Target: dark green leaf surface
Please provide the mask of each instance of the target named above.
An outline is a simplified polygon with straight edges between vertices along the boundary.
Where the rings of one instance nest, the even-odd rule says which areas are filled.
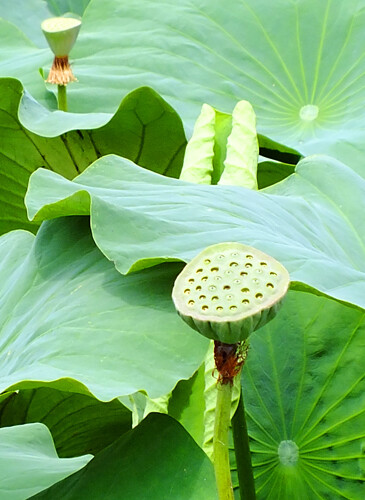
[[[138,167],[125,159],[109,156],[99,160],[72,182],[46,170],[38,170],[31,178],[26,200],[29,216],[38,220],[70,214],[91,212],[91,227],[96,244],[122,273],[151,266],[169,259],[189,261],[204,248],[218,242],[237,241],[257,248],[276,258],[290,271],[292,281],[301,282],[335,298],[365,307],[365,220],[363,216],[365,209],[365,180],[347,166],[329,157],[315,156],[304,159],[297,166],[295,174],[269,189],[257,192],[240,187],[197,185],[163,177]]]
[[[88,218],[57,219],[42,226],[36,238],[24,231],[11,232],[0,237],[0,392],[8,389],[28,389],[48,385],[60,390],[94,395],[104,401],[143,390],[151,397],[158,397],[171,391],[178,381],[192,376],[203,360],[207,347],[207,341],[183,324],[176,314],[171,301],[171,291],[174,280],[182,266],[171,265],[126,277],[121,276],[96,247],[90,235]]]
[[[178,423],[168,416],[159,414],[151,414],[133,430],[123,436],[97,456],[82,473],[77,474],[34,497],[38,499],[67,500],[143,500],[186,500],[217,499],[213,467],[210,461],[189,435]]]
[[[245,99],[252,103],[258,116],[258,131],[292,147],[307,155],[320,152],[333,155],[344,161],[352,160],[360,172],[364,172],[363,157],[365,149],[363,112],[365,63],[362,50],[365,15],[365,0],[302,0],[293,2],[264,0],[226,0],[184,0],[167,4],[166,0],[123,2],[116,0],[92,0],[84,14],[82,30],[71,55],[79,82],[69,87],[70,110],[77,112],[114,112],[118,107],[121,97],[136,87],[147,84],[160,92],[179,112],[190,130],[204,102],[230,113],[238,100]],[[40,65],[48,70],[52,61],[52,52],[34,47],[5,21],[0,26],[5,39],[0,52],[0,75],[18,77],[36,99],[45,102],[47,95],[38,72]],[[5,13],[4,18],[13,19],[13,15]],[[7,8],[14,10],[14,1]]]
[[[4,427],[35,422],[40,422],[47,426],[52,435],[58,455],[63,458],[77,456],[89,453],[94,455],[117,439],[131,428],[131,413],[117,400],[107,403],[103,403],[87,395],[71,393],[45,387],[32,390],[24,390],[13,393],[0,403],[0,426]]]
[[[38,226],[27,221],[23,201],[30,174],[38,168],[43,167],[59,173],[70,180],[81,172],[91,163],[101,156],[112,153],[131,159],[140,165],[168,176],[179,177],[186,141],[181,120],[171,107],[157,94],[150,88],[139,88],[124,98],[114,116],[104,114],[82,115],[77,117],[60,112],[51,113],[31,99],[26,93],[23,97],[23,88],[16,79],[0,79],[0,119],[1,127],[0,156],[0,234],[13,229],[22,228],[35,231]],[[36,121],[32,132],[23,126],[18,117],[19,102],[23,103],[21,119],[30,114],[47,125],[46,137],[38,135]],[[66,124],[79,126],[83,130],[75,130],[65,133]]]
[[[257,178],[259,189],[263,189],[277,183],[281,181],[287,177],[295,171],[295,167],[293,165],[267,161],[263,161],[258,164]]]
[[[277,318],[252,336],[249,353],[242,377],[243,391],[248,422],[258,500],[285,500],[332,499],[362,500],[365,486],[364,460],[365,418],[365,380],[363,359],[365,346],[365,318],[364,313],[325,298],[301,292],[290,292],[289,296]]]
[[[40,423],[30,424],[10,427],[0,428],[0,498],[4,500],[24,500],[79,470],[83,467],[92,459],[91,455],[74,458],[62,459],[58,458],[50,433],[46,426]]]

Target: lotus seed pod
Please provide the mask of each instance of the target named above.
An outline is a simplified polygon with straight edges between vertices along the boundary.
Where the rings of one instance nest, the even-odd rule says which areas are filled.
[[[208,247],[187,264],[176,280],[173,289],[172,296],[177,312],[188,325],[206,337],[226,343],[233,344],[244,340],[254,331],[263,326],[275,316],[288,289],[290,280],[287,270],[278,261],[257,249],[238,243],[220,243]]]
[[[41,27],[44,34],[51,49],[56,57],[61,57],[68,56],[77,38],[80,28],[82,22],[78,19],[67,17],[53,17],[42,22]]]

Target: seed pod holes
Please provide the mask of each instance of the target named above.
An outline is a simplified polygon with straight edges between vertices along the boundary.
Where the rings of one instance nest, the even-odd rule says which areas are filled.
[[[206,248],[187,265],[176,279],[172,295],[175,306],[180,316],[191,326],[207,337],[216,340],[227,343],[235,343],[246,339],[249,334],[265,324],[275,316],[280,304],[288,289],[290,280],[288,272],[278,261],[258,250],[238,243],[222,243]],[[200,284],[195,286],[196,280]]]

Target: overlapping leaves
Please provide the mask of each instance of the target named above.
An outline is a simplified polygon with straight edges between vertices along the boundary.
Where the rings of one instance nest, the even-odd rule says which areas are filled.
[[[22,228],[34,230],[38,227],[29,222],[26,216],[23,200],[26,190],[30,174],[38,168],[43,167],[59,173],[69,179],[73,178],[99,157],[112,153],[132,159],[137,163],[167,176],[178,177],[180,170],[186,142],[181,120],[171,107],[157,94],[149,88],[141,88],[134,91],[124,98],[114,116],[101,113],[71,116],[60,112],[51,113],[38,104],[27,94],[23,95],[23,88],[16,79],[0,79],[0,115],[1,129],[0,154],[0,234],[13,229]],[[44,135],[37,134],[37,125],[33,122],[33,131],[27,130],[18,117],[19,102],[23,103],[23,112],[35,117],[47,128]],[[74,129],[68,132],[62,133],[68,128]]]
[[[4,427],[39,422],[47,426],[52,435],[58,455],[63,458],[73,457],[89,453],[94,455],[104,448],[131,428],[131,415],[129,410],[117,400],[102,402],[88,395],[58,390],[48,387],[41,387],[37,389],[25,390],[3,394],[0,403],[0,427]]]

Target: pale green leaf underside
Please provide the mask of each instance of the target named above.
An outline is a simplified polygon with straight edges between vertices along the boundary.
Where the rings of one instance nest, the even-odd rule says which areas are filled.
[[[70,109],[75,112],[115,112],[122,95],[141,85],[148,85],[156,89],[178,110],[190,130],[204,102],[230,113],[238,100],[245,99],[252,103],[258,118],[258,131],[300,150],[303,154],[326,153],[345,161],[351,160],[356,168],[363,171],[361,163],[364,152],[364,122],[362,108],[364,97],[365,62],[362,50],[365,15],[365,0],[306,0],[296,1],[246,0],[239,2],[235,0],[183,0],[172,4],[162,0],[137,0],[132,3],[115,0],[92,0],[84,14],[83,25],[78,42],[71,54],[79,83],[70,86],[69,97]],[[43,102],[49,99],[37,70],[41,66],[49,69],[52,59],[50,51],[39,49],[26,40],[22,33],[4,21],[1,30],[4,35],[4,44],[0,52],[0,71],[2,75],[19,77],[34,97]],[[9,8],[14,9],[14,1]]]
[[[117,269],[123,273],[151,266],[166,260],[190,260],[207,246],[224,241],[237,241],[257,248],[274,257],[287,268],[293,281],[301,282],[335,298],[365,307],[365,220],[363,216],[365,209],[365,181],[344,164],[325,156],[308,157],[299,163],[294,174],[275,186],[259,192],[239,187],[197,185],[163,177],[138,167],[131,162],[114,156],[107,156],[96,162],[72,182],[46,170],[39,170],[32,175],[26,199],[29,217],[38,220],[91,211],[91,227],[95,242],[106,256],[115,263]]]
[[[283,308],[275,319],[258,332],[252,335],[249,353],[242,377],[242,383],[250,437],[258,500],[283,500],[332,499],[362,500],[365,484],[363,443],[365,438],[365,378],[363,366],[363,355],[365,347],[365,318],[364,313],[327,299],[300,292],[290,292]]]
[[[23,88],[19,81],[12,79],[0,79],[0,121],[1,125],[0,158],[0,234],[13,229],[21,228],[35,230],[37,226],[27,220],[23,201],[30,174],[38,168],[43,167],[58,173],[71,180],[98,158],[106,154],[113,153],[131,159],[140,165],[165,175],[175,177],[179,176],[186,141],[181,120],[171,107],[157,94],[150,88],[141,88],[134,91],[124,98],[114,116],[103,113],[82,115],[77,116],[58,112],[51,113],[31,99],[28,94],[23,94]],[[46,127],[46,136],[37,135],[38,126],[35,119],[33,133],[22,124],[21,119],[26,115],[32,115]],[[18,119],[18,109],[22,101],[22,111]],[[68,133],[62,133],[66,128],[72,128]]]
[[[75,458],[59,459],[56,453],[50,432],[44,424],[38,423],[9,427],[0,428],[0,498],[8,500],[23,500],[61,480],[82,468],[92,459],[91,454]]]
[[[95,245],[90,235],[88,218],[57,219],[42,226],[36,238],[24,231],[14,231],[0,237],[0,390],[34,388],[49,384],[60,390],[94,394],[97,398],[105,401],[142,390],[155,397],[168,393],[180,379],[189,378],[202,363],[208,342],[185,325],[176,314],[171,301],[171,291],[174,279],[181,269],[179,265],[167,266],[163,269],[156,269],[126,277],[120,275]]]
[[[213,467],[208,458],[183,428],[173,418],[160,414],[151,414],[134,429],[117,440],[110,446],[101,452],[82,472],[77,474],[34,497],[38,499],[67,500],[119,500],[123,499],[128,500],[146,499],[151,500],[186,500],[217,499]]]

